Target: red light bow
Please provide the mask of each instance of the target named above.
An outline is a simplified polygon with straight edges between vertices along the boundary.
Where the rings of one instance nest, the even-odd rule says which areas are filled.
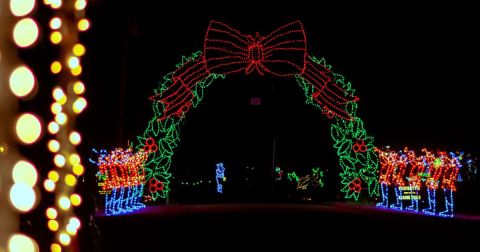
[[[173,73],[171,79],[173,83],[165,90],[154,95],[150,100],[156,100],[164,104],[162,115],[158,120],[162,121],[172,116],[182,117],[190,108],[194,97],[193,90],[198,83],[204,80],[211,74],[221,74],[226,75],[244,71],[248,75],[255,69],[261,76],[265,73],[281,77],[292,77],[298,75],[312,85],[313,89],[312,98],[324,111],[328,111],[327,116],[331,118],[335,116],[348,120],[353,120],[352,116],[345,111],[345,105],[349,102],[357,102],[358,98],[346,92],[335,83],[335,77],[327,67],[316,62],[306,55],[306,38],[302,23],[297,21],[284,25],[265,36],[255,35],[245,35],[223,23],[212,20],[209,26],[205,37],[203,54],[194,60],[187,61]]]
[[[260,36],[258,31],[255,36],[249,35],[245,35],[225,24],[217,21],[212,20],[208,28],[205,39],[204,50],[204,55],[207,68],[211,73],[224,74],[229,74],[244,71],[248,74],[255,70],[262,75],[266,72],[278,76],[284,77],[302,73],[306,65],[306,36],[301,22],[296,21],[283,26],[277,29],[266,36]]]

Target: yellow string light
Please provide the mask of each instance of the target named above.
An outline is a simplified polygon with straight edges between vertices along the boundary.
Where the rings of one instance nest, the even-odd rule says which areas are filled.
[[[60,75],[58,86],[53,88],[52,95],[54,102],[51,107],[54,120],[48,124],[48,130],[55,139],[50,140],[48,148],[54,154],[53,161],[56,167],[48,173],[48,177],[43,184],[48,191],[56,192],[55,207],[50,207],[52,213],[57,206],[59,210],[53,219],[51,213],[49,218],[58,222],[58,228],[52,228],[49,223],[49,229],[56,234],[55,241],[51,243],[50,248],[52,252],[59,252],[63,250],[62,246],[66,247],[70,245],[80,227],[80,220],[74,216],[73,208],[80,206],[82,199],[79,194],[74,194],[74,188],[78,181],[76,176],[84,174],[85,170],[80,156],[75,149],[82,141],[81,134],[73,129],[72,125],[75,121],[77,115],[81,113],[87,106],[87,102],[85,98],[79,96],[85,93],[85,84],[79,79],[83,71],[82,58],[87,51],[84,45],[78,41],[78,35],[80,31],[87,31],[90,27],[90,21],[85,18],[85,9],[88,1],[82,0],[63,1],[59,0],[45,0],[47,5],[54,9],[54,17],[50,21],[51,33],[50,37],[51,43],[58,45],[62,54],[51,65],[51,73]],[[75,17],[75,20],[62,18],[65,17]]]
[[[61,73],[59,72],[62,70],[62,66],[60,62],[56,61],[54,61],[51,65],[51,72],[55,74]]]
[[[47,218],[52,219],[56,219],[58,214],[57,210],[54,208],[51,207],[46,210],[46,214]]]
[[[90,22],[86,19],[81,19],[78,23],[78,30],[83,31],[84,31],[88,30],[90,26]]]
[[[55,31],[51,33],[50,38],[51,42],[54,44],[58,44],[62,41],[63,37],[61,33],[59,31]]]

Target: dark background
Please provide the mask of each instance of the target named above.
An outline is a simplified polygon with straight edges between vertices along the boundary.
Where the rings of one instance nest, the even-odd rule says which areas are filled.
[[[79,127],[85,134],[83,150],[89,156],[89,148],[112,148],[126,145],[142,133],[153,113],[148,99],[164,74],[172,71],[181,58],[202,49],[204,35],[210,19],[220,20],[248,34],[258,32],[265,34],[290,21],[301,20],[305,26],[310,54],[320,58],[324,56],[335,72],[343,74],[355,87],[360,98],[358,115],[364,120],[367,133],[375,137],[377,146],[390,145],[395,148],[410,147],[417,150],[423,147],[453,150],[459,148],[477,154],[480,135],[475,122],[478,118],[476,100],[478,40],[476,36],[478,17],[470,6],[453,5],[384,5],[364,4],[334,6],[321,3],[314,5],[299,3],[270,5],[254,3],[218,4],[197,4],[130,1],[96,1],[89,4],[88,15],[92,21],[92,29],[85,35],[88,51],[85,61],[89,108],[79,121]],[[240,184],[247,177],[245,168],[253,166],[258,186],[270,186],[274,164],[287,171],[296,171],[301,177],[317,166],[327,172],[330,192],[338,192],[337,159],[329,134],[329,121],[317,110],[305,104],[303,92],[295,81],[269,77],[260,77],[254,73],[248,77],[240,74],[217,81],[209,87],[201,104],[188,113],[181,131],[181,141],[173,158],[172,170],[177,179],[189,180],[213,177],[216,163],[224,161],[230,184]],[[250,97],[260,97],[261,106],[250,106]]]

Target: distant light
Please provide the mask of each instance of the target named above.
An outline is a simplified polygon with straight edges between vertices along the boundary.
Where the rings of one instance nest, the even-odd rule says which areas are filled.
[[[71,68],[71,72],[73,76],[78,76],[82,73],[82,69],[81,65],[76,66],[75,68]]]
[[[61,112],[62,112],[62,107],[59,103],[55,102],[51,105],[51,112],[56,115],[57,114]]]
[[[84,167],[80,164],[76,164],[78,165],[74,165],[73,168],[73,173],[78,176],[82,175],[84,172]]]
[[[61,252],[62,250],[61,246],[59,245],[60,244],[54,243],[50,246],[51,252]]]
[[[53,180],[51,181],[57,182],[59,180],[59,176],[58,172],[57,172],[53,170],[49,172],[48,175],[48,179]]]
[[[50,207],[46,210],[46,214],[47,218],[52,219],[56,219],[58,215],[58,213],[56,209],[52,207]]]
[[[55,30],[60,28],[62,24],[62,22],[60,18],[56,17],[55,17],[51,19],[50,24],[49,24],[51,29]]]
[[[73,106],[73,111],[78,114],[80,113],[86,108],[87,104],[87,100],[85,98],[81,97],[80,97],[76,99],[72,106]]]
[[[81,143],[81,136],[77,131],[76,133],[75,131],[70,134],[69,139],[72,144],[77,145]]]
[[[75,55],[79,57],[83,56],[84,55],[86,51],[85,47],[81,44],[76,44],[73,48],[73,50],[72,50],[74,54]]]
[[[86,19],[81,19],[78,23],[78,28],[80,31],[84,31],[88,30],[90,26],[90,22]]]
[[[68,62],[68,66],[72,69],[76,68],[80,65],[80,61],[78,57],[74,56],[70,56],[72,57],[69,57]]]
[[[56,186],[54,181],[53,181],[49,179],[47,179],[46,181],[45,179],[44,186],[45,190],[49,191],[47,192],[52,192],[54,191]]]
[[[13,33],[13,37],[15,42],[17,46],[22,47],[28,47],[32,45],[37,39],[39,34],[39,32],[37,24],[33,19],[29,18],[25,18],[19,21],[18,21],[14,28]]]
[[[8,242],[8,246],[9,252],[38,252],[39,250],[37,243],[31,238],[25,235],[21,234],[14,234],[9,238]]]
[[[35,167],[30,163],[26,161],[21,160],[16,163],[13,169],[12,174],[13,181],[16,183],[22,183],[31,187],[33,187],[37,181],[37,171]]]
[[[63,167],[65,165],[66,161],[64,156],[60,154],[56,154],[54,157],[54,162],[57,167]]]
[[[77,231],[77,229],[75,229],[75,227],[71,224],[67,224],[66,229],[66,230],[68,234],[73,236],[76,235]]]
[[[74,5],[76,10],[81,10],[85,9],[85,8],[87,4],[86,0],[76,0]]]
[[[59,125],[63,125],[67,122],[67,118],[66,114],[65,114],[62,112],[60,113],[55,116],[55,120]]]
[[[59,127],[58,123],[52,121],[52,123],[51,121],[48,125],[48,130],[50,134],[54,134],[58,133],[59,129]]]
[[[65,182],[68,186],[72,187],[75,186],[75,185],[77,181],[76,177],[74,175],[70,174],[69,174],[65,176]]]
[[[69,221],[69,224],[72,224],[76,229],[80,228],[81,224],[80,220],[76,217],[71,217]]]
[[[60,105],[65,105],[67,101],[67,97],[65,94],[61,99],[57,101]]]
[[[85,86],[84,85],[81,81],[77,81],[77,83],[76,81],[73,87],[73,91],[74,89],[75,94],[79,95],[83,94],[85,90]]]
[[[13,15],[17,16],[18,17],[24,16],[28,14],[34,9],[35,5],[35,0],[10,0],[10,9]]]
[[[61,33],[59,31],[55,31],[51,33],[50,38],[51,42],[54,44],[58,44],[62,41],[63,37]]]
[[[81,204],[81,200],[82,200],[80,195],[76,194],[74,194],[70,196],[70,199],[73,206],[79,206]]]
[[[40,122],[38,118],[34,115],[33,114],[25,113],[18,118],[16,125],[16,132],[18,137],[23,143],[27,144],[31,144],[37,141],[42,131],[42,127]]]
[[[52,92],[52,94],[53,98],[57,101],[61,99],[65,96],[65,94],[61,88],[60,87],[56,87]]]
[[[55,74],[61,73],[59,72],[62,70],[62,66],[60,62],[56,61],[54,61],[51,65],[51,72]]]
[[[16,183],[11,187],[10,194],[10,200],[13,206],[18,210],[22,212],[27,212],[31,210],[35,204],[36,198],[34,190],[28,185],[21,183]]]
[[[49,0],[49,2],[51,6],[53,9],[57,9],[61,7],[62,5],[62,0]]]
[[[63,232],[59,234],[59,240],[62,245],[67,246],[70,244],[71,240],[70,236],[67,234]]]
[[[63,196],[59,198],[58,204],[60,208],[64,210],[68,210],[70,208],[71,204],[71,203],[68,197],[64,196]]]
[[[53,139],[48,142],[48,147],[49,151],[53,152],[51,153],[57,153],[60,148],[60,144],[57,140],[53,140]]]
[[[78,154],[74,153],[75,154],[71,154],[69,157],[69,163],[73,166],[79,164],[81,161],[80,156]]]
[[[31,93],[35,85],[35,79],[34,75],[30,69],[25,66],[20,66],[15,69],[11,74],[9,80],[10,88],[13,94],[18,97],[22,97],[26,96]]]
[[[47,226],[48,224],[48,228],[52,231],[54,232],[58,230],[59,226],[59,223],[55,220],[49,220]]]

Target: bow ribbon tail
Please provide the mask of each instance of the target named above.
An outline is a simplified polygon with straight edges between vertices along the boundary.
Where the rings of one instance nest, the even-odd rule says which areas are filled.
[[[207,69],[204,58],[205,57],[201,56],[196,59],[189,61],[177,69],[172,75],[172,79],[173,83],[162,92],[150,98],[151,100],[155,100],[163,104],[164,106],[163,114],[156,120],[163,121],[172,116],[180,118],[190,109],[194,96],[193,92],[196,88],[196,84],[206,79],[210,74]]]
[[[337,117],[347,120],[353,120],[353,116],[346,111],[346,104],[350,102],[355,102],[359,100],[359,98],[353,95],[348,93],[337,85],[334,80],[334,77],[330,70],[324,66],[316,63],[310,58],[307,59],[305,71],[300,75],[313,86],[315,90],[312,95],[312,99],[316,101],[327,114],[327,115],[332,114]]]

